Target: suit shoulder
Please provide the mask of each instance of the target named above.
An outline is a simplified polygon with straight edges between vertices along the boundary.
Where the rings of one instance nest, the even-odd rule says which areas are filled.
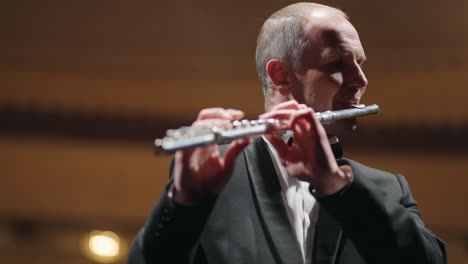
[[[344,163],[350,165],[352,168],[356,182],[360,185],[377,190],[380,192],[397,194],[402,195],[406,192],[404,189],[408,188],[406,181],[402,175],[397,174],[393,173],[370,167],[355,161],[347,159],[343,159]]]
[[[342,159],[342,163],[350,165],[353,169],[354,170],[358,172],[362,172],[367,175],[373,175],[383,177],[395,178],[398,176],[395,173],[382,170],[371,167],[350,159]]]

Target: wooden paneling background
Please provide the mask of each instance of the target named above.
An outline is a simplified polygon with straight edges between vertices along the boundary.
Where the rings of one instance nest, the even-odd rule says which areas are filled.
[[[123,235],[129,243],[157,200],[166,181],[169,158],[157,158],[152,153],[152,140],[168,128],[189,124],[202,107],[218,106],[242,109],[251,119],[262,113],[263,106],[261,90],[255,73],[254,58],[256,34],[267,15],[293,1],[270,0],[248,1],[203,0],[199,1],[138,1],[108,0],[58,1],[4,0],[0,9],[0,124],[0,253],[0,263],[55,263],[57,258],[67,263],[88,263],[80,254],[76,241],[81,233],[91,229],[111,229]],[[465,263],[468,259],[467,160],[468,132],[468,48],[468,2],[451,0],[442,2],[433,0],[355,1],[320,1],[346,10],[360,34],[369,59],[364,66],[370,82],[364,103],[381,105],[382,111],[378,116],[364,118],[357,135],[344,138],[347,156],[372,166],[405,174],[422,209],[424,221],[448,243],[450,263]]]

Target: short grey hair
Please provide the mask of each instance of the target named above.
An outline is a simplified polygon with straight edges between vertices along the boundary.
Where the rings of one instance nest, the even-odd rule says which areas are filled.
[[[265,109],[267,109],[273,92],[273,84],[266,71],[266,66],[269,61],[273,59],[284,60],[290,66],[293,71],[299,71],[302,66],[302,56],[305,49],[309,44],[304,31],[304,26],[308,16],[312,10],[323,9],[330,9],[338,12],[347,18],[346,14],[338,9],[324,5],[313,3],[295,3],[284,8],[274,13],[265,21],[257,38],[256,57],[256,67],[258,76],[262,85],[265,101]]]

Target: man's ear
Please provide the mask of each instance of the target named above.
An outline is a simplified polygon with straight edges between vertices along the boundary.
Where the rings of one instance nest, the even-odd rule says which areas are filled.
[[[273,83],[275,85],[281,88],[285,86],[289,87],[289,85],[290,85],[288,76],[289,74],[289,68],[287,64],[280,60],[278,60],[274,59],[269,61],[266,66],[266,70],[268,75]]]

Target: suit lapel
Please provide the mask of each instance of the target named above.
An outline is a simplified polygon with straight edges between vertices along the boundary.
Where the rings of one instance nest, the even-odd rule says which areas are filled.
[[[278,263],[303,263],[302,255],[288,216],[287,210],[284,203],[278,178],[266,145],[260,137],[246,149],[245,154],[246,162],[256,208],[266,235],[267,240],[272,251]]]
[[[316,227],[315,228],[315,234],[313,246],[313,264],[331,264],[336,262],[336,258],[339,252],[338,251],[339,247],[338,246],[340,242],[342,234],[341,230],[333,218],[328,214],[326,210],[319,208],[319,215]]]
[[[315,264],[332,264],[337,263],[337,257],[339,249],[339,245],[341,241],[342,235],[342,231],[339,227],[336,222],[328,213],[325,209],[319,207],[319,214],[317,222],[315,229],[315,235],[314,237],[312,263]],[[333,152],[336,159],[341,159],[342,155],[342,147],[335,136],[335,142],[331,146]]]

